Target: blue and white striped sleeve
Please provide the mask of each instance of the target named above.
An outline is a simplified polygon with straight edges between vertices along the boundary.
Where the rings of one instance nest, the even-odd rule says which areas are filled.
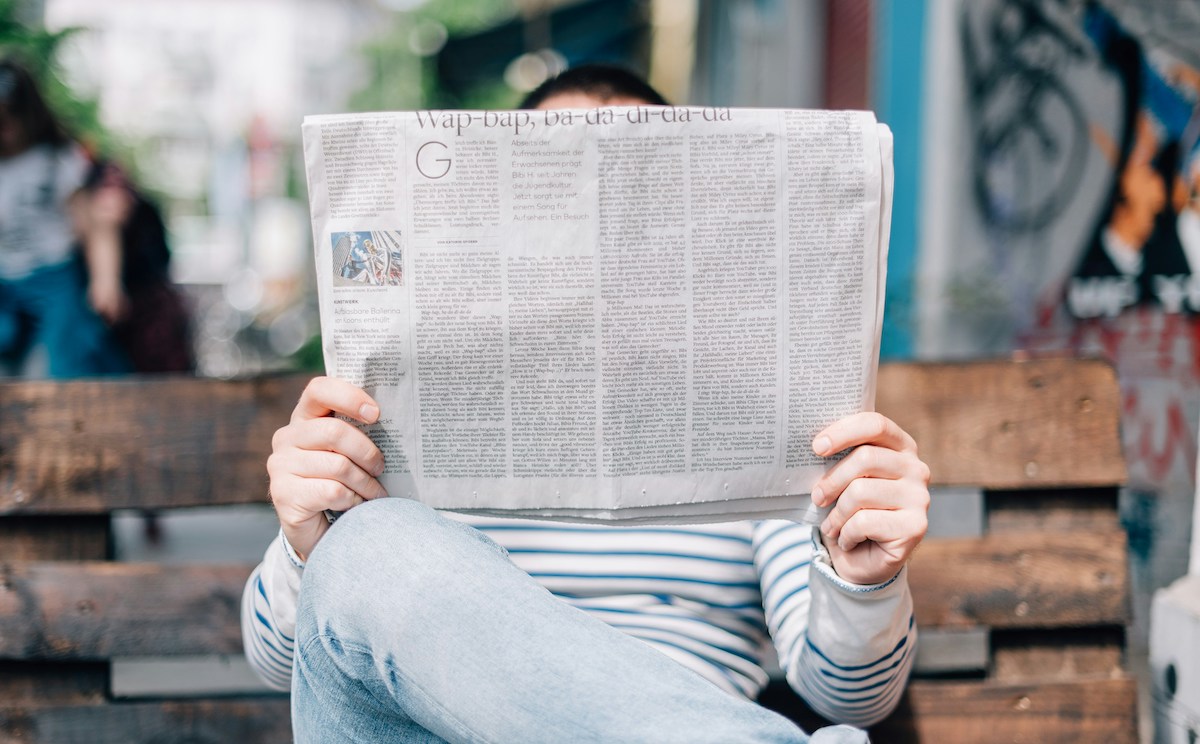
[[[916,632],[905,568],[888,582],[870,586],[854,585],[838,577],[813,527],[789,522],[768,521],[757,524],[754,533],[754,559],[759,575],[767,624],[788,682],[816,712],[831,721],[865,727],[884,719],[899,703],[915,654]]]
[[[243,593],[241,618],[242,634],[245,654],[250,665],[262,680],[271,688],[283,691],[290,690],[293,659],[297,600],[304,565],[294,554],[280,533],[267,548],[263,561],[251,574]]]

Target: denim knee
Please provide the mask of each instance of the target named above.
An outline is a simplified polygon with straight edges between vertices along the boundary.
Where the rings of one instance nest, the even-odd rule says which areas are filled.
[[[319,542],[306,563],[300,594],[301,607],[312,613],[321,628],[334,618],[361,619],[385,613],[392,622],[401,618],[403,604],[433,592],[443,592],[451,588],[466,566],[506,555],[505,551],[477,530],[443,517],[427,506],[405,498],[383,498],[361,504],[342,515]]]

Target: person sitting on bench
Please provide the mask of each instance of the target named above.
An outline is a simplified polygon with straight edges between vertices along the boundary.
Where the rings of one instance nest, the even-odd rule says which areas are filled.
[[[771,644],[789,683],[820,714],[832,721],[861,726],[880,721],[896,706],[914,660],[916,632],[904,565],[926,532],[929,473],[911,437],[888,418],[869,412],[848,416],[818,434],[811,446],[821,457],[852,449],[817,482],[812,499],[833,509],[820,528],[779,520],[679,526],[593,526],[439,513],[410,499],[388,498],[377,479],[385,467],[379,450],[357,427],[338,416],[369,424],[380,418],[379,406],[366,392],[343,380],[321,377],[306,387],[288,424],[276,433],[267,466],[281,530],[246,585],[242,622],[247,657],[262,678],[277,689],[291,689],[295,741],[682,742],[802,742],[810,739],[795,723],[753,702],[766,683]],[[530,94],[525,108],[590,108],[602,105],[665,104],[662,97],[638,77],[616,68],[589,66],[566,71]],[[864,742],[866,733],[842,724],[814,732],[812,742]],[[324,510],[345,511],[332,527]]]

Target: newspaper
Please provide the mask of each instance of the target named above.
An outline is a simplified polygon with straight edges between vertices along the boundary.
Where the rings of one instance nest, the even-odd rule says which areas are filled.
[[[813,455],[810,442],[821,429],[844,415],[873,408],[892,194],[891,132],[866,112],[634,106],[552,111],[424,111],[307,117],[303,127],[326,371],[363,387],[381,404],[382,419],[366,429],[387,460],[382,482],[390,494],[461,512],[580,521],[677,523],[778,516],[813,523],[822,517],[807,495],[831,461]]]

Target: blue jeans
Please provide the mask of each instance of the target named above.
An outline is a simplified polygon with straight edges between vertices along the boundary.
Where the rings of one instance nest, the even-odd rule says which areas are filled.
[[[734,697],[645,644],[560,601],[510,562],[504,549],[476,530],[445,518],[421,504],[401,498],[387,498],[362,504],[343,515],[315,548],[305,568],[298,607],[292,701],[295,742],[692,742],[806,742],[809,737],[787,719],[750,701]],[[834,726],[814,734],[813,744],[866,743],[862,730]]]
[[[0,375],[6,366],[18,373],[32,347],[41,345],[45,348],[48,359],[48,374],[50,378],[63,379],[125,373],[132,370],[130,362],[105,323],[91,308],[87,300],[87,287],[79,267],[72,261],[55,266],[40,268],[28,276],[15,280],[0,279]]]

